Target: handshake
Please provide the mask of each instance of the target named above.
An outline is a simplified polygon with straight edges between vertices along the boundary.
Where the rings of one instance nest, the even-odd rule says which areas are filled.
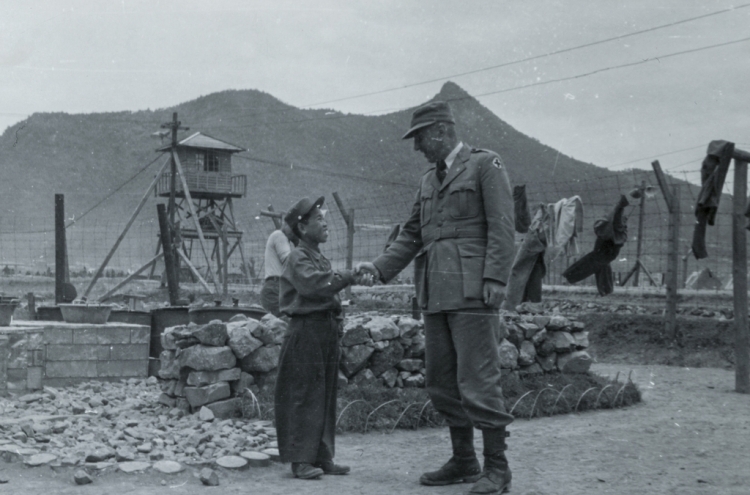
[[[369,262],[362,262],[357,264],[353,271],[355,279],[354,284],[366,286],[373,286],[380,278],[380,273],[373,263]]]

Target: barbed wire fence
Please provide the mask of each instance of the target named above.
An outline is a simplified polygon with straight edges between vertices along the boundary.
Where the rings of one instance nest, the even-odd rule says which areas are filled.
[[[579,194],[583,203],[583,231],[577,234],[578,251],[564,252],[553,261],[548,261],[545,285],[566,285],[562,273],[566,267],[593,249],[594,241],[593,222],[610,212],[621,195],[645,183],[650,192],[644,201],[641,261],[658,285],[662,284],[666,273],[669,212],[653,171],[635,170],[627,174],[614,174],[596,178],[527,183],[526,190],[531,216],[540,204],[552,204]],[[353,263],[372,260],[383,251],[391,231],[406,221],[414,204],[415,186],[400,186],[398,195],[363,194],[341,190],[339,194],[346,208],[354,210]],[[53,213],[43,218],[0,217],[0,275],[54,276],[55,239]],[[682,184],[679,279],[683,284],[691,273],[708,269],[716,280],[715,289],[723,289],[731,279],[731,197],[722,198],[714,226],[708,227],[706,241],[709,258],[697,261],[690,252],[695,218],[693,212],[699,186]],[[72,278],[89,277],[109,252],[124,226],[92,215],[70,224],[66,230],[69,271]],[[104,276],[121,277],[131,273],[155,255],[159,230],[156,215],[141,213],[110,261]],[[250,285],[260,285],[264,276],[264,256],[266,240],[275,227],[272,219],[238,206],[238,227],[243,233],[242,242]],[[347,260],[347,224],[330,191],[326,196],[329,241],[321,249],[336,268],[344,268]],[[639,204],[633,200],[625,212],[628,217],[628,239],[612,266],[616,281],[623,280],[637,260]],[[248,279],[244,277],[240,257],[234,254],[230,259],[230,283],[248,284]],[[398,278],[398,283],[413,283],[413,272],[408,267]],[[651,279],[642,273],[638,281],[641,286],[651,285]],[[274,206],[279,211],[290,202],[282,199]],[[728,177],[724,191],[731,191],[732,181]],[[205,267],[205,262],[194,255],[196,265]],[[578,284],[595,285],[594,277]],[[164,265],[156,268],[156,276],[160,275]]]

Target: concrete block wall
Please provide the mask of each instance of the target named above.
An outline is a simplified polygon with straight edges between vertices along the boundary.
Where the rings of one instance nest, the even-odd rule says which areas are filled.
[[[111,323],[103,325],[75,324],[60,322],[34,321],[30,322],[14,322],[11,327],[0,328],[0,392],[26,389],[31,390],[41,389],[43,385],[60,386],[93,379],[112,380],[123,378],[146,377],[148,373],[150,327],[120,323]],[[7,340],[7,345],[2,342],[3,335]]]

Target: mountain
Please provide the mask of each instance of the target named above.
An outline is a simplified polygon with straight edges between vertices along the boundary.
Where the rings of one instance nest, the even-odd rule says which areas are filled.
[[[166,109],[87,114],[38,113],[7,129],[0,138],[0,162],[4,191],[0,199],[0,233],[52,228],[55,192],[65,194],[67,218],[80,218],[82,213],[113,230],[101,244],[112,245],[116,232],[129,217],[164,159],[154,151],[165,144],[150,136],[176,112],[187,131],[180,131],[179,138],[199,131],[248,149],[234,157],[234,172],[248,175],[248,197],[236,201],[236,214],[246,227],[269,204],[282,211],[299,197],[325,195],[331,209],[331,192],[338,192],[348,207],[355,207],[358,228],[374,228],[372,245],[382,246],[389,227],[404,220],[410,210],[418,179],[428,167],[423,157],[412,149],[412,142],[400,140],[410,121],[412,109],[379,116],[348,115],[331,109],[298,109],[257,90],[228,90],[208,95]],[[448,82],[434,98],[451,102],[461,139],[474,146],[500,152],[514,185],[526,184],[530,203],[554,201],[579,194],[587,206],[584,237],[589,245],[593,218],[608,210],[621,194],[644,181],[657,186],[652,173],[641,171],[616,172],[571,158],[514,129],[454,83]],[[650,204],[644,221],[648,252],[659,258],[665,249],[666,216],[663,202]],[[682,188],[683,225],[690,225],[696,186]],[[151,222],[148,236],[154,235],[154,201],[140,214]],[[126,263],[133,267],[145,261],[140,252]],[[91,243],[90,238],[80,237],[81,250]],[[252,242],[262,246],[264,231]],[[631,222],[631,233],[637,232],[635,222]],[[723,200],[722,211],[732,202]],[[101,260],[106,250],[93,257]],[[690,233],[682,229],[686,242]]]

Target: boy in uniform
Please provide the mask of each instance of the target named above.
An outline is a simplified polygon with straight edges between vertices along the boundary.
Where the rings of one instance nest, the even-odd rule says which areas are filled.
[[[322,474],[343,475],[350,471],[349,467],[333,463],[336,414],[337,385],[339,361],[339,342],[343,318],[339,291],[352,284],[359,282],[371,285],[373,279],[364,277],[359,281],[352,270],[333,271],[330,262],[320,253],[319,244],[327,241],[328,234],[325,211],[321,209],[325,198],[321,197],[314,202],[308,198],[300,199],[287,213],[285,221],[300,240],[299,245],[288,255],[280,280],[280,311],[291,317],[288,337],[282,346],[275,395],[275,416],[280,456],[283,462],[291,462],[293,475],[301,479],[318,479]]]

